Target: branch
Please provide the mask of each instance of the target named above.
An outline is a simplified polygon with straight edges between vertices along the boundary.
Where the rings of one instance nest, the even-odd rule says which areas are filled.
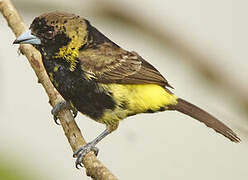
[[[20,45],[19,49],[22,54],[26,56],[30,64],[37,76],[39,81],[44,88],[49,98],[49,103],[53,106],[64,99],[60,95],[55,89],[51,83],[43,66],[40,53],[31,45]],[[70,111],[68,110],[62,110],[58,115],[65,134],[71,147],[73,152],[82,146],[86,144],[86,143]],[[83,161],[83,164],[86,169],[86,174],[93,179],[110,180],[117,180],[117,178],[97,159],[93,152],[89,152],[85,157]],[[26,30],[26,27],[23,22],[17,11],[13,5],[10,0],[0,0],[0,11],[3,15],[7,21],[9,26],[16,36],[18,36]]]

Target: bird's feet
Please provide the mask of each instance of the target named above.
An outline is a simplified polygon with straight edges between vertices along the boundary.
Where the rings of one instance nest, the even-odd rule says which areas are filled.
[[[95,144],[92,142],[91,142],[87,144],[86,145],[81,147],[76,151],[73,153],[73,157],[75,158],[77,157],[75,164],[77,169],[79,169],[79,166],[83,167],[82,162],[83,159],[88,152],[93,151],[96,156],[98,155],[99,150],[96,146],[95,148]]]
[[[62,101],[58,103],[53,107],[53,108],[51,112],[53,116],[55,123],[59,125],[58,121],[58,117],[57,117],[59,112],[64,109],[67,108],[71,110],[73,114],[74,118],[76,117],[78,112],[76,108],[72,106],[72,104],[66,101]]]

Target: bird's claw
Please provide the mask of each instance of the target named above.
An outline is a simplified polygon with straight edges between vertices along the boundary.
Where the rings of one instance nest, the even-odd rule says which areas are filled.
[[[58,121],[58,117],[57,117],[59,112],[64,109],[67,108],[68,108],[72,111],[74,119],[76,117],[78,112],[76,108],[72,106],[69,102],[64,101],[60,101],[62,102],[57,103],[53,108],[51,111],[51,113],[53,116],[53,118],[56,124],[59,125],[61,124]]]
[[[54,122],[58,125],[60,125],[60,122],[59,124],[57,116],[53,115]]]
[[[67,104],[67,102],[66,101],[62,101],[58,103],[53,107],[52,111],[51,109],[51,115],[52,113],[53,117],[54,120],[57,125],[60,125],[58,121],[58,117],[57,117],[59,112],[65,108],[66,108]]]
[[[96,156],[98,155],[99,149],[97,147],[96,148],[94,144],[90,143],[86,144],[85,146],[83,146],[73,153],[73,157],[75,158],[77,157],[75,164],[77,169],[79,169],[79,166],[83,167],[82,162],[82,161],[87,153],[91,151],[93,151]]]

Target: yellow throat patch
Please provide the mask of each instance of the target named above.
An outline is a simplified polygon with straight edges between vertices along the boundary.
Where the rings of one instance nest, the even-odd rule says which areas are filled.
[[[57,58],[61,58],[65,60],[69,63],[70,63],[70,71],[74,71],[76,67],[77,61],[78,63],[77,57],[78,59],[79,50],[78,50],[81,44],[80,45],[80,40],[79,42],[76,38],[72,39],[70,43],[67,45],[60,48],[59,47],[59,52],[53,57]],[[74,37],[76,37],[75,35]]]
[[[85,32],[81,31],[77,31],[71,30],[69,34],[67,33],[66,33],[69,37],[72,40],[65,46],[61,47],[54,57],[57,58],[61,58],[70,63],[70,71],[74,71],[76,67],[78,61],[77,59],[79,55],[79,48],[86,43],[87,43],[87,37]]]

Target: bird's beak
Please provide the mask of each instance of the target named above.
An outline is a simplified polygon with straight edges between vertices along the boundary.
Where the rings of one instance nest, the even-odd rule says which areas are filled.
[[[41,40],[37,37],[31,34],[31,30],[29,30],[25,32],[18,37],[13,43],[14,44],[34,44],[38,45],[41,44]]]

